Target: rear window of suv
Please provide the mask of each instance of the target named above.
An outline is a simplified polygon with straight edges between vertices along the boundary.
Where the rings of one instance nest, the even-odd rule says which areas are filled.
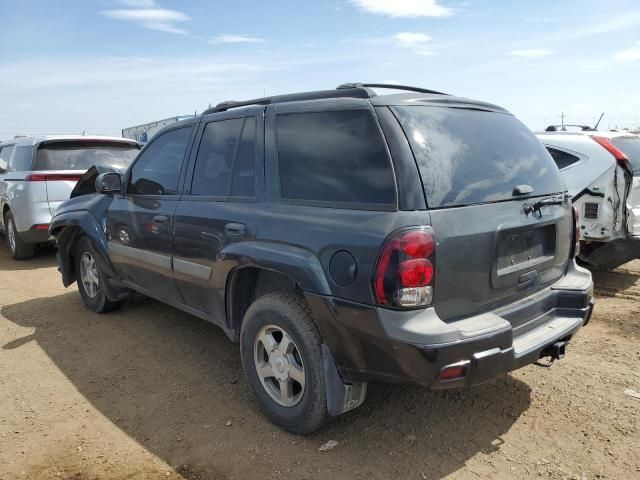
[[[41,145],[37,152],[35,166],[35,170],[86,170],[93,166],[110,167],[121,170],[126,169],[139,152],[138,146],[130,144],[110,142],[60,142]]]
[[[541,143],[523,124],[510,114],[489,111],[444,107],[414,106],[398,106],[392,108],[408,138],[418,165],[429,208],[439,208],[509,200],[514,199],[512,192],[516,185],[530,185],[533,189],[532,196],[563,192],[565,188],[554,161]]]
[[[634,173],[640,173],[640,137],[634,136],[624,136],[618,137],[611,138],[611,143],[625,154],[628,158]]]

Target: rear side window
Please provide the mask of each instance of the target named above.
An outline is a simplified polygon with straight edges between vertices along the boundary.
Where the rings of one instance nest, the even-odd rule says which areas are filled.
[[[366,110],[282,114],[277,117],[276,129],[281,192],[283,199],[317,202],[330,202],[395,206],[396,201],[395,182],[390,161],[379,129],[370,111]]]
[[[33,153],[33,146],[17,146],[15,152],[14,156],[9,166],[9,171],[14,171],[18,172],[29,171],[32,169]]]
[[[9,161],[14,149],[14,145],[9,146],[5,146],[0,149],[0,173],[4,173],[7,172],[9,165]]]
[[[35,164],[35,170],[86,170],[93,166],[109,167],[122,170],[126,169],[135,158],[139,150],[138,145],[110,142],[73,142],[65,141],[61,142],[43,144],[38,149]]]
[[[567,152],[551,147],[546,147],[559,169],[565,168],[581,160],[580,158]]]
[[[251,197],[255,196],[256,117],[250,117],[210,122],[205,128],[198,152],[191,189],[191,195],[224,197],[229,196]]]
[[[410,143],[418,165],[429,207],[438,208],[508,200],[513,199],[512,192],[516,185],[528,185],[533,187],[533,196],[564,192],[565,188],[557,167],[543,145],[523,124],[510,114],[458,108],[422,106],[391,107],[400,122]]]
[[[611,142],[614,146],[622,151],[628,158],[634,173],[640,173],[640,137],[634,136],[625,136],[623,137],[617,137],[611,138]]]
[[[193,127],[189,126],[168,131],[156,137],[140,155],[131,170],[128,191],[129,193],[145,195],[177,195],[180,172],[191,133]]]

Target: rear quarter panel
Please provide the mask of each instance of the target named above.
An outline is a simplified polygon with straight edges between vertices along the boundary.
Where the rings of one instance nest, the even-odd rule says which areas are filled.
[[[51,219],[51,215],[47,199],[47,192],[45,182],[26,182],[25,179],[30,172],[11,172],[6,174],[3,182],[2,203],[2,207],[8,206],[14,217],[16,227],[19,232],[28,231],[34,224],[48,224]]]
[[[379,252],[387,236],[392,232],[402,227],[423,225],[430,225],[430,217],[427,211],[408,211],[386,212],[329,208],[310,206],[278,204],[266,204],[259,226],[258,241],[263,242],[271,242],[304,249],[319,260],[331,290],[331,295],[371,305],[374,301],[371,286],[373,272]],[[348,285],[339,285],[330,271],[331,260],[336,252],[347,251],[355,260],[355,279]]]

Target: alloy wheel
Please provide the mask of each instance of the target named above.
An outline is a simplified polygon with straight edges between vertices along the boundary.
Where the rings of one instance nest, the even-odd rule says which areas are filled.
[[[297,346],[289,334],[279,326],[269,325],[261,329],[255,339],[254,354],[254,360],[256,371],[265,390],[274,401],[285,407],[292,407],[299,403],[305,391],[305,371],[300,352]]]
[[[12,253],[15,253],[16,249],[16,236],[15,227],[14,223],[12,219],[10,219],[7,225],[7,235],[10,249]]]
[[[94,298],[98,295],[99,282],[99,278],[97,266],[95,260],[89,252],[83,252],[80,261],[80,275],[83,286],[86,293],[90,298]]]

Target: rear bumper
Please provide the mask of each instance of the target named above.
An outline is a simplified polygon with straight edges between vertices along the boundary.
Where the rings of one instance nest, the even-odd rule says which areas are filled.
[[[346,382],[363,382],[375,380],[420,384],[436,389],[470,386],[490,381],[500,375],[536,361],[548,347],[559,341],[568,341],[589,321],[594,304],[592,296],[593,286],[590,273],[572,263],[567,275],[551,286],[528,297],[491,312],[457,321],[446,323],[439,319],[434,308],[416,311],[398,311],[351,303],[340,299],[309,295],[307,297],[324,339],[331,351],[341,374]],[[440,371],[448,365],[466,365],[466,375],[459,379],[444,381],[439,379]]]
[[[20,237],[22,241],[28,244],[49,243],[54,243],[56,239],[48,234],[48,229],[40,229],[32,228],[26,231],[19,232]],[[47,224],[42,224],[48,226],[48,222]]]

